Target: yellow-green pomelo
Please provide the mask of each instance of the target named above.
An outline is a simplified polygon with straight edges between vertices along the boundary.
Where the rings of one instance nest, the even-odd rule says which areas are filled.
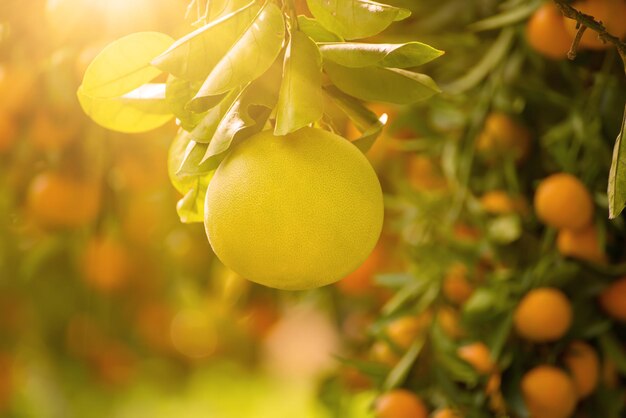
[[[381,188],[374,170],[360,151],[345,139],[332,133],[312,128],[304,128],[285,136],[274,136],[271,131],[264,131],[243,141],[230,152],[218,168],[208,187],[205,210],[205,226],[212,248],[224,264],[247,279],[271,287],[292,290],[314,288],[335,282],[354,270],[365,260],[374,247],[381,233],[383,218],[383,205]]]

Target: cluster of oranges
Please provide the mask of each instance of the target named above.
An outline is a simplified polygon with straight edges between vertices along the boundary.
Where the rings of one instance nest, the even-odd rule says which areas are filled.
[[[624,395],[617,378],[615,353],[606,349],[606,338],[620,338],[626,316],[626,280],[609,268],[623,260],[623,229],[601,218],[598,212],[607,210],[603,195],[610,161],[604,161],[588,173],[559,157],[547,132],[560,113],[546,108],[522,110],[513,103],[493,105],[483,118],[481,128],[464,143],[454,120],[433,143],[438,127],[428,119],[429,109],[404,113],[388,106],[371,106],[376,115],[390,115],[389,124],[369,156],[377,165],[389,197],[386,241],[400,240],[404,253],[397,264],[390,263],[384,248],[378,248],[360,269],[335,285],[342,294],[359,302],[344,316],[343,327],[357,362],[342,367],[341,378],[350,389],[383,388],[373,408],[378,418],[405,418],[525,415],[535,418],[566,418],[592,411],[598,400],[613,396],[618,404]],[[550,60],[548,65],[567,56],[577,30],[574,22],[563,17],[552,1],[543,3],[526,23],[526,40],[532,49]],[[611,34],[626,37],[626,2],[619,0],[586,0],[571,5],[601,21]],[[578,49],[596,51],[610,48],[591,30],[586,30]],[[503,96],[517,92],[519,103],[530,105],[514,87],[505,86]],[[347,138],[357,138],[359,133],[348,125]],[[427,135],[414,129],[422,121],[432,124],[423,128]],[[609,151],[614,138],[608,138],[602,146]],[[560,138],[562,145],[574,139]],[[533,51],[523,51],[534,59]]]

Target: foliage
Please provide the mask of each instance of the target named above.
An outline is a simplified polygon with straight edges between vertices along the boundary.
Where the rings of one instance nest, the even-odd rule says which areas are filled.
[[[203,198],[212,174],[233,144],[263,129],[272,128],[276,135],[286,135],[306,126],[314,125],[333,131],[341,128],[345,117],[357,119],[369,145],[383,127],[359,101],[346,99],[345,94],[361,99],[407,104],[425,99],[440,91],[434,81],[414,69],[440,56],[442,52],[422,43],[382,44],[346,42],[377,35],[392,23],[406,19],[410,14],[408,10],[365,0],[344,0],[333,2],[310,0],[308,4],[313,17],[298,16],[290,2],[246,2],[234,0],[224,2],[218,13],[199,17],[203,25],[172,43],[166,35],[150,32],[133,34],[113,42],[89,65],[78,93],[84,111],[95,121],[108,128],[123,132],[148,130],[156,127],[175,115],[181,127],[170,153],[170,175],[185,197],[178,203],[179,214],[184,223],[203,220]],[[150,83],[161,71],[168,74],[167,82],[159,84]],[[368,115],[368,121],[358,118],[355,114]]]

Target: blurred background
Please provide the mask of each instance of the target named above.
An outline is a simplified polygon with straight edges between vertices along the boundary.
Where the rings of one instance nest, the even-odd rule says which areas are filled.
[[[372,42],[420,40],[446,51],[446,55],[423,70],[440,83],[445,94],[408,109],[371,103],[374,113],[389,115],[389,124],[368,155],[382,180],[386,203],[385,231],[375,251],[358,270],[335,285],[309,292],[281,292],[252,284],[224,268],[212,253],[201,224],[181,224],[175,209],[178,196],[168,179],[167,153],[177,128],[173,122],[146,134],[122,135],[99,128],[84,115],[74,95],[88,64],[107,43],[131,32],[157,30],[177,38],[191,31],[203,2],[180,0],[2,0],[0,7],[0,417],[216,417],[220,418],[369,417],[376,394],[404,384],[423,396],[431,410],[450,405],[462,407],[469,416],[507,416],[505,398],[514,416],[527,417],[518,389],[523,372],[542,361],[559,362],[566,343],[575,337],[587,340],[599,354],[603,378],[595,395],[582,403],[579,416],[619,417],[623,411],[624,325],[597,307],[597,297],[615,277],[626,275],[623,218],[607,221],[606,184],[613,142],[619,131],[626,88],[617,52],[603,47],[582,51],[574,64],[564,59],[570,41],[553,45],[554,33],[529,34],[529,21],[543,1],[396,0],[391,3],[412,9],[414,15]],[[542,225],[532,213],[533,192],[542,178],[559,170],[573,173],[586,185],[596,207],[592,248],[556,243],[557,231]],[[577,313],[570,335],[554,345],[534,346],[518,341],[512,331],[512,311],[529,288],[555,285],[568,294]],[[456,352],[459,346],[484,340],[501,367],[495,389],[486,389],[492,380]],[[343,134],[352,140],[361,134],[347,121]]]

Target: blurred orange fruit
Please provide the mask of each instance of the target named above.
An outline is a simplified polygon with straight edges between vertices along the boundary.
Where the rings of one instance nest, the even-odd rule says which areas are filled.
[[[495,364],[491,356],[489,348],[483,342],[477,342],[464,345],[457,349],[457,355],[472,366],[479,374],[489,374],[494,370]]]
[[[609,314],[612,317],[622,322],[626,322],[626,277],[621,278],[616,280],[604,289],[600,296],[600,303],[605,312]]]
[[[169,328],[173,315],[170,309],[165,303],[156,301],[141,305],[135,315],[135,325],[138,333],[148,347],[160,351],[169,351],[172,347],[171,340],[169,334]]]
[[[344,386],[350,390],[359,391],[367,390],[372,388],[373,384],[371,378],[362,372],[358,369],[354,367],[347,366],[343,366],[339,371],[339,375]]]
[[[535,211],[539,219],[547,225],[557,228],[580,229],[587,226],[591,223],[594,210],[593,200],[589,191],[586,187],[579,179],[572,175],[567,173],[556,173],[542,180],[537,188],[534,198],[534,203]]]
[[[13,115],[17,115],[25,113],[35,98],[35,88],[36,76],[33,71],[31,63],[28,67],[24,66],[20,67],[16,66],[0,65],[0,112]]]
[[[529,44],[534,50],[548,58],[557,60],[566,58],[574,37],[566,29],[562,14],[553,3],[550,1],[544,3],[531,17],[526,26],[526,38]]]
[[[123,386],[129,384],[136,372],[136,360],[134,354],[128,346],[121,342],[113,341],[107,341],[99,350],[92,354],[91,361],[97,375],[101,380],[105,384],[113,386]]]
[[[370,356],[373,361],[383,364],[390,367],[394,367],[400,359],[399,355],[390,346],[387,342],[381,341],[377,341],[370,347]]]
[[[481,231],[477,228],[461,222],[454,224],[452,233],[454,238],[465,243],[473,243],[479,240],[482,235]]]
[[[69,110],[60,108],[56,109],[41,109],[34,114],[28,133],[28,138],[37,150],[51,152],[62,150],[77,136],[79,127],[77,122],[76,115],[72,114]]]
[[[459,313],[455,309],[448,307],[441,307],[437,313],[437,320],[439,325],[443,330],[446,335],[453,339],[461,338],[465,334],[460,324]]]
[[[497,372],[492,372],[488,380],[486,385],[485,392],[487,395],[492,396],[498,393],[500,389],[501,383],[501,375],[500,373],[496,371]]]
[[[205,310],[196,308],[188,308],[180,311],[175,315],[170,325],[170,335],[174,346],[178,352],[192,359],[199,359],[207,357],[215,353],[218,348],[219,337],[217,329],[217,319],[213,312],[209,312]]]
[[[589,396],[596,388],[599,380],[600,370],[600,364],[598,356],[594,348],[583,341],[573,341],[567,348],[564,358],[565,365],[570,372],[577,390],[578,396],[582,398]]]
[[[127,248],[117,239],[112,236],[106,235],[104,236],[95,236],[90,239],[86,245],[82,260],[83,278],[88,285],[99,291],[106,293],[112,292],[120,289],[127,283],[131,270],[131,258]]]
[[[562,255],[599,263],[606,262],[606,256],[599,243],[596,226],[592,224],[579,230],[567,229],[562,229],[558,232],[557,239],[557,249]]]
[[[18,133],[19,132],[18,125],[16,120],[13,116],[6,112],[0,111],[0,155],[6,153],[11,150],[17,139]]]
[[[47,227],[78,227],[87,225],[95,220],[99,212],[101,204],[101,187],[99,183],[92,181],[74,179],[66,175],[54,172],[43,172],[35,177],[29,185],[27,199],[27,205],[30,213],[38,224]]]
[[[384,250],[380,242],[370,254],[366,260],[354,271],[336,283],[338,290],[345,295],[352,296],[361,296],[371,293],[376,287],[373,279],[375,274],[379,272],[385,260]]]
[[[449,268],[443,280],[442,290],[445,297],[451,302],[457,305],[461,305],[467,301],[471,296],[474,290],[473,286],[469,281],[467,277],[467,267],[463,264],[456,264]]]
[[[407,176],[409,183],[415,190],[422,191],[438,191],[445,189],[447,186],[447,182],[445,178],[442,174],[440,168],[432,158],[421,154],[411,154],[407,160]]]
[[[428,418],[428,411],[422,399],[410,391],[403,389],[395,389],[383,394],[376,400],[374,408],[376,417],[379,418]]]
[[[461,414],[454,410],[450,408],[442,408],[444,409],[440,409],[433,414],[432,418],[460,418],[464,417]]]
[[[571,304],[568,298],[560,290],[553,288],[545,287],[531,290],[521,300],[515,310],[514,317],[514,324],[518,334],[524,338],[534,342],[548,342],[557,340],[564,336],[570,328],[573,314]]]
[[[573,414],[577,401],[576,389],[573,381],[563,370],[549,365],[542,365],[534,368],[527,372],[523,377],[521,381],[521,391],[528,410],[532,418],[568,418]]]
[[[623,0],[584,0],[582,1],[575,1],[572,6],[585,14],[593,16],[596,21],[600,21],[605,27],[609,33],[620,38],[626,37],[626,6]],[[579,46],[584,49],[601,50],[610,48],[614,45],[610,43],[604,43],[598,36],[596,32],[588,28],[584,33],[581,39]],[[564,18],[565,28],[572,38],[577,32],[576,25],[576,21],[568,18]]]
[[[404,316],[394,320],[387,325],[386,332],[391,341],[399,347],[403,349],[408,349],[416,338],[429,327],[432,319],[432,314],[430,310],[427,310],[418,315]]]
[[[477,139],[476,144],[477,151],[482,154],[491,161],[504,154],[510,154],[518,162],[522,161],[528,156],[531,146],[531,137],[530,133],[526,127],[516,121],[510,116],[501,112],[492,112],[487,117],[484,124],[483,130]]]
[[[244,309],[244,314],[247,321],[248,329],[251,335],[258,339],[264,338],[269,332],[273,326],[278,320],[280,316],[277,310],[269,300],[259,300],[253,302]]]
[[[8,407],[14,394],[15,384],[13,376],[14,362],[13,358],[7,353],[0,352],[0,413],[3,413]]]
[[[521,198],[512,198],[507,192],[500,190],[492,190],[482,195],[479,200],[482,209],[485,212],[492,215],[504,215],[517,212],[523,214],[526,210],[526,206],[524,200]]]

